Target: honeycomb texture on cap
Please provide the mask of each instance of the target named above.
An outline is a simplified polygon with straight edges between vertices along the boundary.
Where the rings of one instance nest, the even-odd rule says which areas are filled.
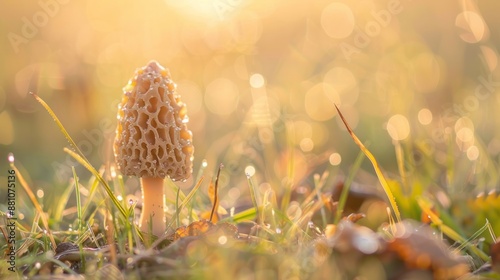
[[[192,134],[187,127],[188,118],[185,104],[181,100],[176,91],[176,86],[170,78],[170,73],[155,61],[151,61],[145,67],[137,69],[134,76],[124,88],[124,94],[118,109],[118,123],[114,145],[114,151],[116,162],[122,174],[143,177],[169,177],[173,180],[185,180],[191,175],[194,148],[192,144]]]

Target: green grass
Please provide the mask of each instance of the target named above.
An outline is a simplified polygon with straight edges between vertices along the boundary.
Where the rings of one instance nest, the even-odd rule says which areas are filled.
[[[204,164],[196,176],[195,184],[187,194],[169,180],[165,186],[177,194],[167,200],[170,206],[167,235],[156,238],[135,226],[137,204],[117,196],[127,192],[121,175],[110,176],[108,167],[94,168],[85,157],[49,106],[37,96],[33,95],[48,112],[71,145],[63,150],[87,169],[92,177],[83,183],[73,167],[73,177],[64,190],[55,196],[51,205],[40,205],[23,171],[12,161],[10,167],[16,171],[18,181],[31,201],[33,221],[17,221],[17,273],[9,272],[7,262],[0,262],[0,276],[4,279],[15,279],[22,276],[41,279],[83,276],[93,279],[216,279],[342,279],[360,277],[375,279],[397,278],[418,273],[423,277],[454,278],[490,262],[489,248],[500,231],[500,197],[494,193],[476,199],[467,196],[447,193],[429,182],[438,182],[434,175],[425,173],[426,168],[434,163],[426,162],[411,174],[404,163],[411,161],[402,145],[395,144],[399,175],[388,178],[373,155],[349,128],[347,120],[339,113],[360,152],[346,177],[339,201],[332,201],[330,184],[337,180],[337,172],[325,170],[320,174],[311,170],[312,178],[303,178],[303,185],[312,180],[306,193],[298,194],[291,178],[262,192],[253,176],[247,175],[248,197],[242,199],[242,207],[221,217],[220,221],[214,224],[200,218],[206,212],[212,221],[218,208],[220,167],[213,188],[208,194],[202,192]],[[358,221],[347,211],[356,194],[351,187],[366,155],[370,161],[386,197],[368,194],[362,199],[363,204],[357,211],[368,216]],[[453,255],[446,265],[434,249],[442,245],[446,247],[446,252],[464,256],[467,262]],[[294,161],[288,160],[287,177],[294,178]],[[461,171],[445,166],[443,172],[453,177]],[[499,275],[487,270],[480,275],[500,279]],[[76,206],[68,205],[67,201],[74,191]],[[9,249],[5,243],[1,243],[0,252],[6,256]],[[436,193],[444,195],[451,202],[447,204]],[[422,217],[428,217],[429,227],[422,222]],[[291,145],[286,145],[289,154],[294,154]],[[2,232],[5,239],[7,229],[1,225]],[[413,229],[432,233],[422,235]],[[281,182],[276,178],[268,178],[270,182]],[[6,213],[0,212],[1,219],[6,220]],[[405,258],[409,254],[416,254],[415,258]],[[411,263],[420,257],[425,261]],[[373,251],[370,244],[379,244]],[[383,222],[375,223],[369,219]]]

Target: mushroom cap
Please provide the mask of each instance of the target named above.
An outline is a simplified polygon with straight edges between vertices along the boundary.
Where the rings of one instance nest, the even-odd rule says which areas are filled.
[[[115,160],[122,174],[143,177],[158,177],[163,178],[168,176],[173,180],[186,180],[192,173],[192,165],[194,148],[192,142],[192,134],[187,127],[188,118],[186,107],[177,93],[175,83],[171,80],[169,71],[164,68],[156,61],[150,61],[146,66],[136,70],[134,76],[123,89],[124,93],[122,100],[118,107],[118,122],[114,144]]]

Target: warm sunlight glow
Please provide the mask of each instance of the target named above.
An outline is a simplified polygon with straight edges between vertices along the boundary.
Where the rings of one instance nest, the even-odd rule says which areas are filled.
[[[223,116],[227,116],[234,112],[237,107],[238,103],[239,95],[238,88],[231,80],[223,78],[219,78],[212,81],[206,88],[205,96],[204,98],[207,109],[214,114]]]
[[[177,83],[177,91],[181,94],[183,102],[187,104],[188,113],[191,116],[198,114],[203,110],[203,104],[202,91],[198,85],[191,81],[185,80]]]
[[[359,93],[358,82],[356,78],[352,72],[348,68],[342,67],[333,67],[324,75],[323,82],[331,86],[339,95],[343,105],[354,105],[358,101]]]
[[[13,124],[10,115],[7,111],[4,111],[0,113],[0,126],[2,133],[0,133],[0,145],[10,145],[13,143],[14,139],[14,135]]]
[[[306,94],[304,103],[306,112],[311,119],[318,121],[324,121],[328,120],[332,118],[336,115],[335,104],[340,105],[340,98],[338,94],[333,87],[328,84],[323,83],[319,83],[310,88],[310,89]]]
[[[342,3],[334,2],[325,7],[322,12],[321,17],[321,25],[326,34],[332,38],[337,39],[342,39],[350,36],[354,29],[355,25],[355,19],[352,11],[350,7]]]
[[[181,1],[171,0],[164,0],[167,5],[165,8],[170,9],[174,8],[177,12],[189,17],[197,18],[205,21],[224,20],[229,17],[243,4],[242,1],[230,1],[204,0],[185,0]]]
[[[495,251],[479,239],[493,234],[475,234],[488,220],[496,233],[500,235],[500,215],[493,210],[499,208],[500,110],[500,1],[325,0],[321,1],[215,0],[108,1],[37,0],[33,1],[6,1],[0,10],[2,25],[0,87],[0,155],[3,159],[0,186],[0,224],[0,233],[13,247],[0,246],[0,253],[10,259],[0,265],[10,278],[44,277],[51,280],[60,276],[153,279],[276,279],[357,278],[361,279],[430,278],[462,279],[471,276],[494,276],[495,270],[476,270]],[[451,246],[430,222],[437,214],[473,247]]]
[[[424,93],[434,92],[439,84],[442,74],[442,70],[439,62],[440,58],[433,54],[429,52],[425,52],[420,54],[413,58],[411,62],[414,82],[414,86],[419,92]]]

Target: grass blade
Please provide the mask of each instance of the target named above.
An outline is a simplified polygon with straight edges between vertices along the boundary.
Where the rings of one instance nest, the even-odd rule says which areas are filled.
[[[256,211],[257,216],[259,219],[260,221],[256,221],[259,223],[263,223],[265,221],[261,220],[260,219],[262,218],[260,215],[260,211],[257,200],[257,191],[253,183],[252,178],[252,177],[247,174],[247,181],[249,185],[252,202]]]
[[[94,175],[99,182],[103,185],[106,192],[111,199],[113,203],[117,208],[125,220],[128,216],[126,211],[113,193],[109,185],[108,184],[97,171],[87,160],[83,158],[78,154],[71,150],[67,148],[64,148],[64,151],[74,158],[76,160],[81,164]]]
[[[53,119],[57,126],[58,126],[62,133],[75,151],[83,158],[87,161],[88,161],[85,157],[84,155],[76,144],[71,137],[60,121],[56,115],[46,102],[36,94],[34,92],[30,92],[30,93],[45,109]]]
[[[75,187],[76,201],[77,212],[78,224],[78,232],[81,232],[82,228],[82,210],[80,192],[80,188],[77,175],[76,176],[76,171],[74,167],[75,166],[72,166],[72,170],[74,178]]]
[[[439,228],[441,232],[456,242],[461,244],[472,252],[478,256],[485,262],[489,261],[490,257],[476,247],[470,244],[468,240],[446,225],[443,222],[438,216],[437,214],[433,212],[431,208],[430,203],[421,197],[421,198],[416,199],[423,212],[430,218],[431,222]]]
[[[295,157],[294,138],[295,132],[294,125],[290,123],[286,123],[287,147],[288,155],[287,174],[287,178],[284,184],[284,191],[281,202],[281,210],[285,212],[289,205],[293,189],[293,184],[295,172],[294,173],[295,163]]]
[[[254,207],[246,210],[244,210],[232,216],[225,218],[220,221],[225,222],[231,222],[238,223],[248,221],[253,221],[257,216],[257,211],[255,207]]]
[[[218,198],[218,184],[220,176],[221,168],[222,170],[223,166],[224,165],[220,164],[217,175],[215,183],[214,188],[209,188],[209,194],[213,204],[212,210],[211,211],[209,220],[212,222],[214,222],[213,218],[215,213],[215,212],[218,208],[219,203]],[[218,220],[218,215],[216,219]]]
[[[59,202],[52,206],[54,210],[52,211],[51,216],[52,214],[52,219],[56,221],[61,221],[63,217],[63,213],[67,205],[67,203],[73,190],[73,182],[70,181],[70,182],[63,192],[59,198]]]
[[[56,243],[48,224],[47,216],[46,215],[31,189],[31,188],[27,183],[20,171],[18,170],[13,161],[10,162],[10,167],[14,170],[18,180],[21,185],[28,195],[35,208],[39,214],[43,225],[45,230],[46,231],[51,243],[53,251],[56,247]],[[33,231],[34,227],[32,227]]]
[[[379,180],[387,196],[392,209],[395,215],[397,221],[400,222],[401,220],[401,216],[393,194],[392,193],[386,179],[381,170],[378,163],[372,153],[368,150],[354,133],[350,127],[342,114],[336,104],[335,105],[336,109],[340,117],[346,128],[356,144],[357,144],[372,164]]]
[[[334,224],[338,224],[342,216],[343,212],[347,199],[350,187],[354,179],[355,174],[356,174],[360,167],[364,159],[362,150],[360,152],[357,157],[349,172],[349,175],[344,183],[340,196],[338,203],[338,205],[334,222]]]
[[[90,171],[99,181],[104,186],[105,190],[110,197],[113,203],[118,209],[123,217],[127,218],[126,212],[120,203],[114,195],[111,189],[107,183],[91,164],[89,162],[85,156],[78,147],[62,124],[56,115],[47,103],[37,95],[33,92],[29,92],[46,110],[53,119],[63,134],[74,150],[75,151],[65,148],[64,150]]]
[[[202,176],[195,186],[186,197],[179,205],[177,209],[176,208],[176,213],[180,213],[182,210],[192,198],[195,194],[201,185],[201,184],[203,181],[204,177]],[[171,227],[173,222],[176,220],[175,218],[171,220],[167,225],[167,229]]]
[[[178,188],[176,193],[175,208],[175,209],[179,209],[179,195],[181,191],[180,188]],[[176,211],[175,213],[176,227],[179,227],[180,225],[180,215],[179,211]]]

